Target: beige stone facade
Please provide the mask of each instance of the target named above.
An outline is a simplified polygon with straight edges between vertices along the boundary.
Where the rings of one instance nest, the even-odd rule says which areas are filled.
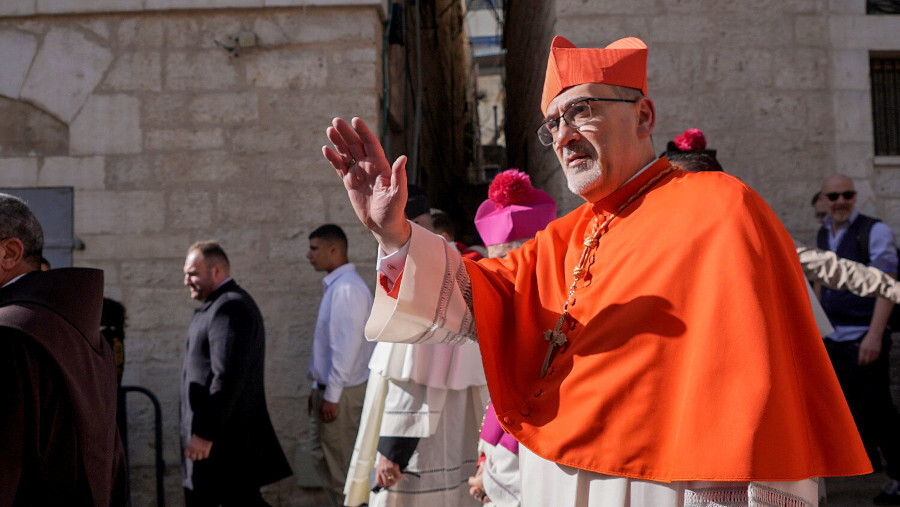
[[[113,12],[86,14],[73,2],[55,3],[73,10],[58,15],[43,1],[44,12],[20,12],[28,17],[0,16],[0,109],[11,126],[0,129],[0,187],[74,186],[74,233],[86,246],[74,254],[74,264],[105,269],[107,295],[123,302],[128,311],[124,383],[149,388],[161,399],[163,411],[167,501],[173,506],[182,503],[178,433],[178,389],[186,329],[195,306],[181,282],[185,250],[194,240],[218,238],[231,258],[234,278],[255,297],[264,315],[267,332],[266,380],[270,412],[282,445],[297,474],[308,476],[307,364],[323,276],[314,272],[305,259],[309,231],[329,221],[343,226],[350,239],[350,258],[373,284],[374,241],[349,208],[342,185],[321,155],[325,129],[334,115],[357,115],[378,126],[381,85],[380,51],[384,11],[379,2],[342,2],[338,5],[261,8],[263,4],[236,9]],[[134,505],[154,505],[152,409],[144,397],[129,396],[130,445]],[[305,505],[310,498],[292,477],[265,489],[266,498],[275,505]],[[234,54],[225,49],[241,31],[257,35],[256,45]],[[115,1],[107,9],[122,7]]]
[[[809,202],[825,177],[836,172],[848,173],[856,182],[861,210],[882,218],[900,234],[900,172],[896,158],[874,158],[869,72],[870,51],[900,51],[900,15],[866,15],[865,0],[807,0],[718,3],[707,0],[673,2],[557,0],[549,3],[511,2],[507,31],[507,137],[510,165],[527,167],[546,188],[563,201],[564,211],[579,205],[581,200],[567,194],[555,157],[537,142],[530,132],[540,119],[539,96],[551,36],[563,35],[579,46],[598,47],[625,36],[639,36],[649,45],[648,77],[649,95],[656,103],[658,118],[654,140],[658,152],[664,151],[666,142],[689,127],[702,128],[726,170],[747,182],[768,201],[793,235],[811,243],[815,227]]]
[[[323,274],[313,272],[306,259],[308,233],[325,222],[343,226],[350,240],[350,259],[374,286],[375,240],[358,222],[341,183],[322,156],[326,128],[334,116],[363,118],[376,131],[389,130],[389,156],[410,153],[413,140],[420,139],[414,172],[425,187],[457,180],[466,173],[466,126],[473,101],[461,2],[440,0],[397,12],[404,36],[386,47],[385,28],[391,15],[384,0],[228,0],[52,1],[0,2],[0,113],[6,121],[0,128],[0,188],[71,187],[74,192],[74,235],[85,247],[74,252],[74,265],[103,268],[106,278],[106,295],[122,302],[128,310],[124,384],[147,387],[160,398],[163,410],[166,501],[177,506],[182,501],[178,431],[178,387],[186,331],[194,306],[182,284],[185,249],[196,240],[217,238],[231,257],[233,277],[257,299],[267,327],[266,387],[273,423],[296,476],[264,489],[267,500],[277,505],[315,505],[319,497],[304,488],[318,484],[309,460],[309,420],[305,407],[310,385],[306,375]],[[155,487],[151,404],[138,395],[131,395],[128,412],[134,505],[153,505]],[[452,203],[460,192],[443,192],[445,201]],[[386,107],[382,100],[386,89],[392,99]]]

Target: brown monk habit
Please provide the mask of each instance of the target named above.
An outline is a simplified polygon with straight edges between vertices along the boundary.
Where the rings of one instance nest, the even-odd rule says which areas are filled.
[[[103,271],[78,268],[64,268],[43,272],[31,272],[0,289],[0,505],[125,505],[126,498],[124,449],[118,435],[115,417],[117,384],[112,351],[99,333],[103,286]]]

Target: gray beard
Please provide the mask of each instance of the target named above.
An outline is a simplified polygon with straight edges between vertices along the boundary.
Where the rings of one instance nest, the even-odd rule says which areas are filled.
[[[591,159],[579,165],[577,174],[570,176],[566,173],[567,184],[568,188],[571,192],[584,198],[584,197],[595,185],[602,175],[598,171],[593,171],[592,168],[584,166],[594,163]],[[592,173],[593,178],[588,178],[586,173]]]

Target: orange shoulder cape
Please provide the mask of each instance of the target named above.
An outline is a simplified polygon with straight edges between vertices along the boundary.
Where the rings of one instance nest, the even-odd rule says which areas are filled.
[[[601,238],[570,311],[575,325],[565,328],[569,344],[555,356],[545,379],[539,373],[548,346],[542,332],[553,328],[562,310],[572,275],[596,215],[608,215],[669,164],[664,158],[599,203],[586,204],[554,222],[527,244],[504,258],[465,263],[472,282],[476,323],[490,394],[503,427],[537,455],[557,463],[605,474],[660,481],[705,480],[798,480],[810,477],[856,475],[872,471],[817,330],[793,242],[768,204],[739,180],[724,174],[671,172],[625,209]]]

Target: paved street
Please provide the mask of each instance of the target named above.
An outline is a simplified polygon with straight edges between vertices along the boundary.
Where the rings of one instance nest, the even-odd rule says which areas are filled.
[[[858,477],[852,477],[830,478],[826,479],[827,502],[823,504],[832,507],[854,507],[874,505],[872,499],[877,495],[887,478],[882,472]]]

